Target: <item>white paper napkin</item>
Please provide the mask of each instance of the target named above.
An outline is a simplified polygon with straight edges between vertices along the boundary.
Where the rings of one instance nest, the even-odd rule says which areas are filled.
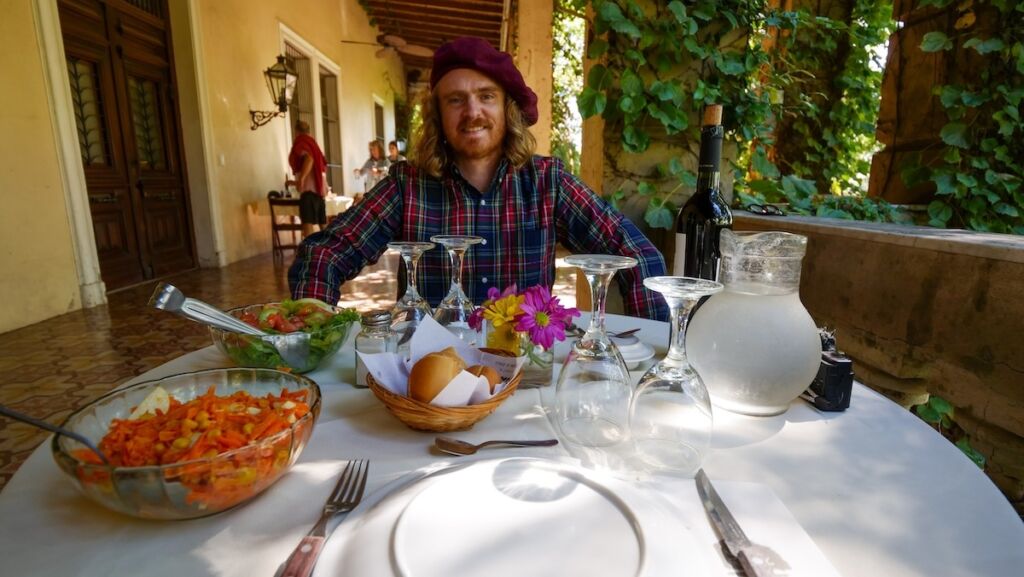
[[[472,405],[486,401],[504,390],[510,377],[518,371],[524,359],[499,356],[483,352],[458,338],[430,317],[426,317],[417,328],[410,341],[410,358],[406,360],[396,353],[381,353],[371,354],[357,353],[374,379],[388,390],[398,395],[407,396],[409,375],[413,366],[426,355],[452,347],[469,366],[482,364],[495,368],[503,378],[503,382],[497,385],[492,393],[487,379],[462,371],[431,401],[432,405],[447,407]]]

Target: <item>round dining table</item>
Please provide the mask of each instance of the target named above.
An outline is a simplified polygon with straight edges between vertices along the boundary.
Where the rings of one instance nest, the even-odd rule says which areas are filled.
[[[862,577],[1007,577],[1024,574],[1024,524],[994,485],[962,452],[914,415],[861,384],[855,382],[850,407],[844,412],[822,413],[798,398],[783,415],[752,418],[715,409],[712,447],[702,466],[752,540],[769,545],[791,561],[792,575]],[[275,484],[247,503],[217,515],[185,521],[140,520],[110,511],[81,495],[55,464],[47,441],[29,457],[0,494],[0,575],[93,576],[253,577],[275,575],[316,519],[342,468],[351,459],[369,459],[368,499],[373,501],[416,472],[477,460],[523,457],[573,464],[581,469],[602,466],[589,454],[563,442],[553,447],[485,449],[470,457],[453,457],[431,449],[435,434],[410,429],[396,419],[368,389],[354,387],[352,338],[326,365],[308,375],[322,387],[323,406],[311,440],[292,469]],[[727,576],[741,574],[728,563],[699,500],[693,479],[612,471],[601,472],[659,499],[663,516],[680,522],[646,528],[645,538],[664,545],[688,543],[706,556],[700,572],[663,567],[651,574]],[[545,439],[559,435],[550,415],[555,386],[519,389],[488,418],[451,436],[477,443],[489,439]],[[230,366],[230,361],[212,346],[182,356],[136,378],[136,382],[189,371]],[[656,347],[657,355],[630,372],[634,380],[666,351],[668,324],[609,314],[609,330],[640,328],[639,339]],[[352,574],[338,569],[339,546],[357,532],[359,527],[336,531],[313,574],[320,576]],[[539,524],[525,536],[543,540],[546,527]],[[556,361],[566,356],[567,341],[556,347]]]

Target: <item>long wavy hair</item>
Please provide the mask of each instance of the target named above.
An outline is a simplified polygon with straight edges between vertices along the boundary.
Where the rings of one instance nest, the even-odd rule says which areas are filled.
[[[417,130],[417,141],[411,161],[421,171],[436,178],[440,178],[444,170],[454,159],[454,154],[445,137],[435,89],[426,93],[421,102],[422,122]],[[505,94],[505,118],[506,132],[503,143],[504,155],[516,171],[530,161],[536,149],[536,140],[529,130],[519,106],[511,97]]]

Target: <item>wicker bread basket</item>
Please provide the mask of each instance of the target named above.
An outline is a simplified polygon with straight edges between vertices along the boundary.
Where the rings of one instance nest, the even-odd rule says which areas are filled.
[[[376,397],[383,403],[388,411],[412,429],[435,432],[444,432],[467,429],[490,414],[509,397],[513,394],[521,379],[521,370],[511,378],[502,392],[486,401],[475,405],[452,407],[440,407],[391,392],[375,381],[372,375],[367,375],[367,384]],[[482,348],[481,350],[495,355],[514,356],[510,353],[496,349]]]

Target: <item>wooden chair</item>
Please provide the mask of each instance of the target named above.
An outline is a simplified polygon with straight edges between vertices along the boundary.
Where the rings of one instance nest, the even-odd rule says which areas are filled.
[[[293,214],[281,214],[281,208],[292,207],[297,210],[299,206],[299,200],[294,198],[283,198],[281,194],[272,190],[268,195],[268,199],[272,232],[272,246],[274,262],[283,264],[285,250],[296,251],[302,239],[301,233],[302,229],[299,217]],[[288,235],[284,239],[280,236],[283,232]]]

